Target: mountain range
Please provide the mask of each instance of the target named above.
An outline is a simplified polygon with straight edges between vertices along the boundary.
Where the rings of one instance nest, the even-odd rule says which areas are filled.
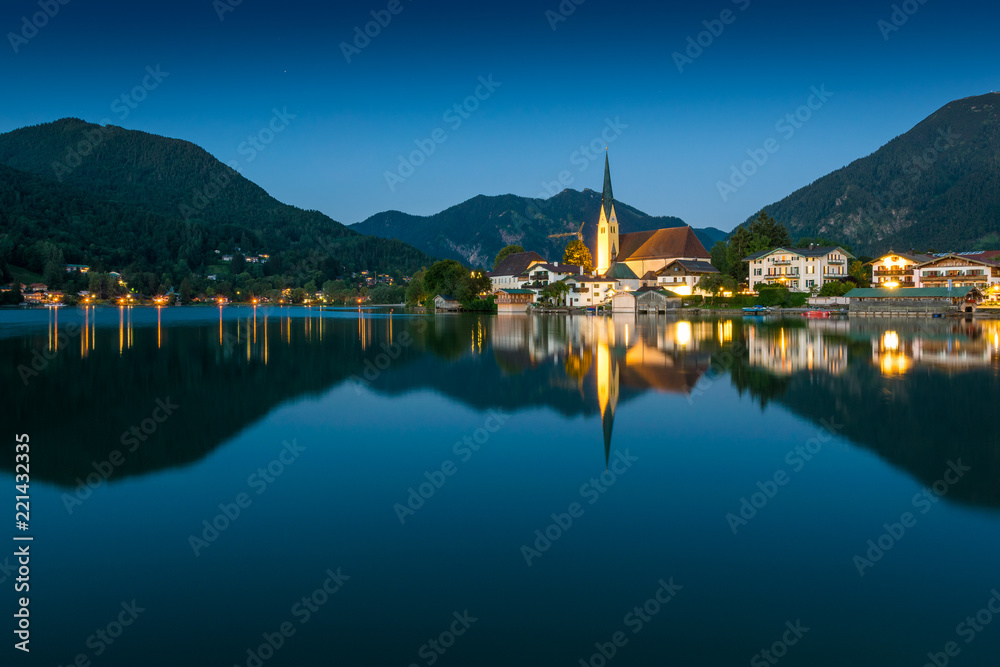
[[[895,138],[875,152],[821,178],[763,209],[788,227],[793,237],[822,237],[852,246],[856,253],[876,254],[892,248],[952,251],[1000,249],[1000,93],[991,93],[949,102],[907,132]]]
[[[498,196],[478,196],[431,216],[417,216],[395,211],[379,213],[350,227],[361,233],[402,240],[431,255],[458,260],[471,265],[490,267],[498,251],[511,243],[539,253],[551,260],[560,260],[566,245],[581,229],[585,243],[593,249],[596,239],[596,223],[600,215],[601,193],[588,189],[581,191],[566,189],[548,199],[527,198],[510,194]],[[678,217],[652,216],[616,200],[616,208],[621,234],[687,225]],[[727,236],[726,232],[713,228],[695,229],[696,234],[707,249]],[[551,235],[564,235],[551,239]]]
[[[370,269],[408,273],[430,264],[434,259],[400,241],[366,237],[319,212],[300,209],[278,201],[233,169],[192,143],[112,126],[101,126],[70,118],[0,134],[0,264],[9,263],[41,272],[43,264],[54,255],[69,263],[91,264],[104,270],[122,269],[131,264],[137,271],[170,272],[182,261],[196,271],[217,260],[216,250],[270,254],[266,272],[307,280],[319,274],[329,280],[345,272]]]

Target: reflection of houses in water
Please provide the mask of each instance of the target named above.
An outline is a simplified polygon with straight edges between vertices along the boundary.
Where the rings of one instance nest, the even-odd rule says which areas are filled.
[[[848,359],[848,348],[845,342],[831,339],[825,335],[820,325],[825,323],[810,323],[809,328],[794,328],[778,327],[774,328],[750,327],[747,337],[749,361],[752,366],[761,367],[777,375],[788,375],[801,371],[822,371],[836,375],[845,370]]]
[[[716,337],[716,323],[666,320],[654,317],[645,318],[626,315],[612,318],[587,318],[580,327],[581,341],[589,341],[596,346],[596,376],[599,404],[601,410],[606,459],[609,455],[613,424],[620,391],[624,389],[635,394],[650,390],[687,395],[710,366],[711,355],[702,349],[702,342]],[[719,328],[719,334],[725,334],[725,326]],[[731,325],[728,331],[731,338]]]
[[[888,330],[872,339],[872,361],[886,375],[903,375],[917,365],[924,365],[943,370],[963,370],[971,368],[995,366],[1000,355],[1000,323],[994,322],[976,323],[955,323],[951,330],[922,335],[918,333],[909,337],[895,330]]]

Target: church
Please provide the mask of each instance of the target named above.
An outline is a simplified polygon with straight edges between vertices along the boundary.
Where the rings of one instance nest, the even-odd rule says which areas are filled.
[[[702,261],[707,262],[711,257],[690,226],[626,233],[620,233],[612,189],[609,161],[606,153],[604,186],[596,239],[590,249],[598,275],[622,280],[642,278],[656,280],[655,274],[675,260]]]

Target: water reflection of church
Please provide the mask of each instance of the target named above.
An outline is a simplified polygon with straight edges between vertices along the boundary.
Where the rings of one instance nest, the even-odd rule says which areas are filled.
[[[676,321],[653,317],[645,318],[629,314],[604,317],[542,318],[516,315],[495,319],[492,331],[492,344],[498,355],[516,355],[527,364],[564,363],[566,382],[576,382],[582,389],[585,382],[596,389],[596,398],[601,417],[606,460],[609,456],[615,415],[620,401],[650,391],[687,395],[710,366],[710,352],[702,346],[705,341],[718,339],[723,342],[732,336],[732,323]]]

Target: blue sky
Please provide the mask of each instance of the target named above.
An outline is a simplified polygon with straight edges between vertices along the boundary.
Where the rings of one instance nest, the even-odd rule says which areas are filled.
[[[537,195],[564,187],[601,189],[601,161],[577,150],[589,144],[599,146],[609,139],[616,197],[653,215],[678,215],[693,225],[730,229],[760,209],[829,172],[870,153],[951,100],[1000,89],[997,7],[977,2],[890,2],[796,3],[766,0],[677,3],[594,0],[488,3],[369,0],[337,3],[249,0],[158,0],[123,2],[40,0],[53,13],[36,32],[23,24],[42,10],[39,0],[6,0],[0,10],[0,75],[5,93],[0,112],[0,132],[70,116],[190,140],[224,161],[239,161],[242,173],[283,202],[319,210],[348,225],[388,208],[426,216],[479,194]],[[778,147],[742,186],[720,195],[718,184],[773,137]],[[296,116],[251,160],[238,147],[269,124],[276,110]],[[344,49],[374,16],[387,24],[345,56]],[[114,101],[145,82],[149,88],[132,107]],[[808,120],[775,126],[788,113]],[[162,73],[158,82],[148,76],[147,66]],[[678,66],[675,51],[690,59]],[[810,99],[814,87],[825,95]]]

